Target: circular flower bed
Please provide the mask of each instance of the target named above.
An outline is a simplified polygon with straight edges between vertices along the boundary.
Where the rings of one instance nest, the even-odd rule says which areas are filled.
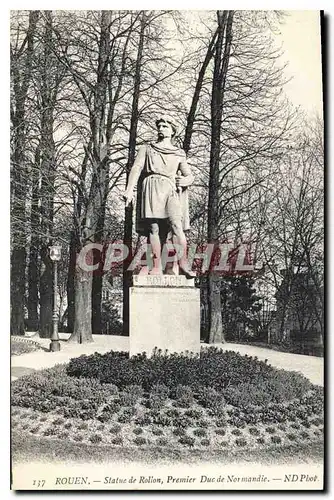
[[[103,355],[97,354],[72,359],[67,366],[61,365],[23,377],[14,382],[12,390],[13,429],[50,438],[65,439],[97,445],[108,445],[134,447],[210,448],[248,448],[275,447],[319,440],[323,431],[323,388],[313,385],[304,377],[296,373],[279,370],[257,359],[232,352],[211,348],[202,351],[200,357],[191,357],[180,355],[162,355],[158,350],[152,358],[147,358],[145,354],[129,358],[127,353],[111,352]]]

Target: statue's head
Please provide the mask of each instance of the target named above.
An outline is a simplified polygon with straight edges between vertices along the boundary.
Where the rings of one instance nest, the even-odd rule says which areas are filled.
[[[158,135],[164,137],[168,137],[172,138],[176,135],[178,127],[177,126],[176,122],[168,115],[160,115],[156,120],[156,126],[158,131]]]

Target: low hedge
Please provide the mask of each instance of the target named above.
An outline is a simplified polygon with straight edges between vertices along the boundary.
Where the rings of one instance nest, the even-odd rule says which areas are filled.
[[[199,391],[201,387],[210,388],[223,395],[227,403],[237,406],[261,405],[273,402],[277,403],[298,398],[307,393],[313,387],[310,381],[298,373],[279,370],[256,358],[231,351],[222,351],[213,347],[202,351],[200,357],[193,357],[177,354],[165,355],[158,352],[150,358],[143,354],[129,358],[128,353],[112,351],[103,355],[96,353],[90,356],[84,355],[71,360],[67,368],[67,374],[74,378],[96,379],[102,384],[115,384],[118,388],[123,389],[131,385],[139,385],[146,391],[151,391],[153,387],[161,385],[170,390],[172,394],[176,394],[177,388],[183,386]],[[189,402],[190,396],[188,391],[185,403]],[[213,398],[209,397],[207,401]]]

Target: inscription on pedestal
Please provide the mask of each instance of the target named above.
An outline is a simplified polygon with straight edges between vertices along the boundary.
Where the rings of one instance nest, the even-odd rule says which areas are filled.
[[[187,280],[185,276],[179,275],[133,275],[133,286],[136,287],[188,287],[195,287],[194,279]]]
[[[186,353],[199,353],[200,349],[200,289],[193,287],[188,287],[154,286],[134,286],[130,288],[130,356],[144,352],[150,357],[155,347],[164,351],[168,349],[168,353]],[[183,278],[183,276],[177,276],[174,278]]]

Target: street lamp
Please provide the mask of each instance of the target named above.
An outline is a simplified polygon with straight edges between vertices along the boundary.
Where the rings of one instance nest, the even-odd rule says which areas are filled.
[[[53,316],[52,314],[53,329],[51,337],[50,350],[51,352],[55,352],[60,351],[60,346],[58,330],[58,325],[57,302],[57,265],[60,260],[61,256],[61,246],[57,245],[54,245],[49,247],[50,254],[50,258],[54,264],[53,268],[54,272],[53,305]]]

